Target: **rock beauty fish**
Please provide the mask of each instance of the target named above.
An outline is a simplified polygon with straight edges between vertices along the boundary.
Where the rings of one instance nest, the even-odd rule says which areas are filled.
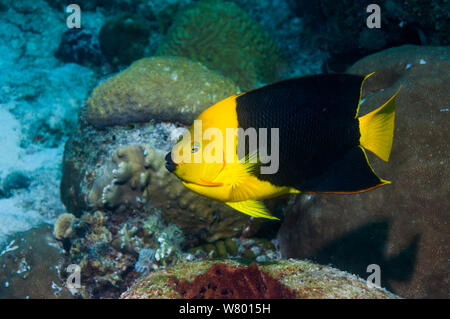
[[[197,120],[201,120],[201,134],[195,133],[193,124],[188,130],[189,135],[185,135],[184,147],[192,158],[206,149],[211,142],[223,143],[223,147],[218,149],[223,154],[215,154],[215,148],[210,153],[222,160],[214,162],[203,160],[199,162],[174,160],[175,146],[166,156],[166,168],[177,176],[186,187],[199,194],[214,200],[222,202],[243,213],[255,217],[275,219],[261,201],[289,193],[338,193],[349,194],[367,191],[391,183],[378,177],[368,161],[365,150],[369,150],[382,159],[388,162],[393,142],[396,92],[385,104],[364,116],[358,117],[363,83],[372,73],[366,76],[336,73],[307,76],[285,80],[229,97],[213,105],[201,113]],[[258,148],[252,151],[246,146],[244,156],[238,157],[238,143],[244,143],[238,137],[238,129],[278,128],[278,170],[272,174],[262,174],[259,168],[263,166],[258,155]],[[229,129],[235,130],[231,151],[225,142],[210,136],[205,139],[204,134],[208,128],[217,128],[225,138]],[[272,139],[267,138],[268,144],[267,149],[271,148]],[[256,156],[257,160],[249,161]]]

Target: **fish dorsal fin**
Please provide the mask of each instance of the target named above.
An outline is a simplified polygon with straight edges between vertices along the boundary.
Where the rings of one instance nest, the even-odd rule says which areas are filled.
[[[272,215],[261,201],[251,200],[245,200],[247,201],[231,202],[226,202],[227,205],[240,212],[256,218],[263,218],[279,220],[278,218]]]
[[[367,191],[382,185],[389,184],[390,182],[379,178],[375,173],[368,160],[364,150],[361,146],[357,146],[346,152],[341,158],[334,162],[332,166],[322,174],[306,182],[300,184],[297,188],[305,192],[330,193],[355,193]]]

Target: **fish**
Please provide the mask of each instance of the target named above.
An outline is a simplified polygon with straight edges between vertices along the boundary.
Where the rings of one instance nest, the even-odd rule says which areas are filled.
[[[385,161],[389,160],[393,142],[395,118],[395,99],[400,89],[384,104],[364,116],[359,116],[363,83],[374,73],[366,75],[339,73],[331,73],[300,77],[284,80],[226,98],[204,110],[166,156],[166,168],[181,180],[184,186],[202,196],[224,203],[242,213],[259,218],[276,219],[264,205],[263,200],[287,194],[312,193],[327,193],[350,194],[368,191],[392,183],[377,176],[366,155],[366,149]],[[251,130],[260,134],[256,144],[250,145]],[[268,153],[278,155],[272,158],[274,163],[268,163]],[[274,171],[266,173],[271,166],[276,167]],[[267,132],[264,139],[261,132]]]

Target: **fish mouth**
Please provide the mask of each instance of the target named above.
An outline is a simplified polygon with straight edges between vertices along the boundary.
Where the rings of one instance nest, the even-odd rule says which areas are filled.
[[[199,182],[195,182],[182,180],[180,181],[184,184],[190,184],[199,186],[204,187],[213,187],[222,186],[223,184],[224,183],[212,182],[201,179],[201,181]]]
[[[170,152],[166,154],[165,159],[166,161],[165,166],[168,171],[172,173],[174,172],[177,166],[177,165],[173,160],[171,154],[171,152]]]

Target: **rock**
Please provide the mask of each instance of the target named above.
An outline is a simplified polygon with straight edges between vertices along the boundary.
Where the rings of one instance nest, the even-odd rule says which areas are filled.
[[[200,62],[212,70],[218,71],[223,75],[232,79],[244,90],[255,88],[259,82],[269,83],[278,80],[283,70],[283,61],[279,50],[265,30],[245,12],[232,2],[226,1],[198,1],[188,6],[182,12],[178,14],[169,30],[165,40],[158,49],[157,54],[166,55],[182,56]]]
[[[89,66],[97,66],[101,65],[104,59],[100,50],[98,42],[90,30],[73,28],[66,31],[62,35],[60,44],[55,54],[62,61],[67,63],[71,62]]]
[[[367,276],[366,267],[374,263],[380,265],[382,285],[403,297],[414,298],[448,298],[448,271],[449,245],[448,233],[450,174],[448,169],[449,139],[449,115],[448,104],[450,97],[448,88],[450,63],[450,48],[444,47],[400,46],[366,57],[350,68],[348,72],[358,74],[376,73],[367,80],[363,89],[363,102],[360,113],[364,114],[385,102],[402,86],[396,102],[396,125],[390,162],[386,163],[369,154],[369,160],[380,177],[393,181],[392,184],[369,192],[346,196],[328,194],[299,196],[287,210],[287,214],[278,235],[283,257],[307,258],[327,264],[331,263],[341,269],[351,271],[363,277]]]
[[[93,92],[87,103],[87,120],[96,127],[100,127],[137,122],[146,122],[151,120],[160,121],[178,121],[189,125],[206,108],[231,95],[238,93],[239,89],[232,81],[208,69],[199,63],[191,61],[185,58],[175,57],[153,57],[139,60],[127,69],[101,83]]]
[[[330,267],[317,265],[306,261],[292,260],[282,260],[269,265],[254,264],[246,266],[230,260],[226,260],[219,263],[213,261],[191,262],[185,262],[161,271],[157,271],[137,280],[130,289],[122,294],[120,298],[127,299],[191,298],[320,298],[399,298],[381,288],[368,288],[367,283],[363,280],[353,275]]]
[[[29,177],[27,176],[22,172],[18,171],[13,171],[15,172],[12,172],[6,176],[2,183],[2,190],[5,196],[3,197],[11,197],[14,190],[25,189],[27,189],[30,185],[31,181]]]
[[[23,299],[27,298],[36,299],[64,299],[73,298],[71,294],[65,286],[65,282],[62,279],[61,274],[65,258],[64,251],[60,248],[58,243],[51,234],[51,226],[40,226],[23,233],[19,233],[9,238],[6,245],[0,246],[0,298],[4,299],[15,298]]]

